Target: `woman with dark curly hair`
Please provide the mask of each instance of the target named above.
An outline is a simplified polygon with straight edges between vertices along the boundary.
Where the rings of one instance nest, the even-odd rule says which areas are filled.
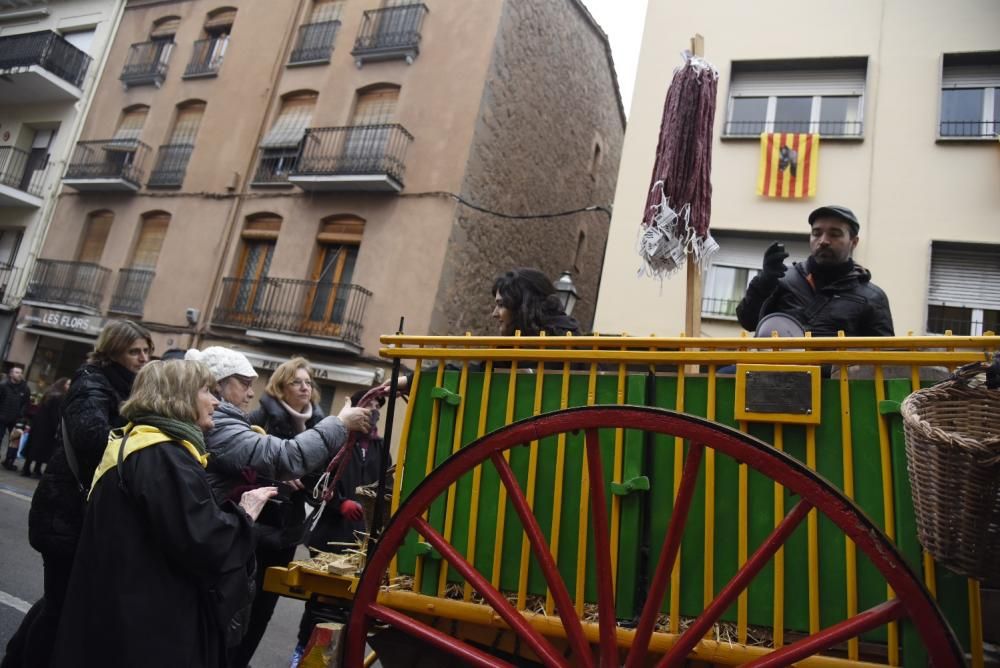
[[[511,336],[519,331],[522,336],[536,336],[543,332],[547,335],[579,334],[579,324],[575,319],[565,314],[552,282],[541,271],[531,268],[517,268],[500,276],[494,281],[491,293],[496,301],[491,316],[498,321],[502,336]]]

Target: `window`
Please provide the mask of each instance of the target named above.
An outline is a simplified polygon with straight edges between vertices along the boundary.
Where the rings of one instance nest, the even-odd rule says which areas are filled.
[[[287,181],[287,176],[295,167],[301,142],[311,120],[313,110],[318,96],[316,92],[307,91],[288,95],[283,98],[280,111],[271,128],[260,144],[260,153],[257,170],[254,179],[254,184],[283,183]]]
[[[126,86],[150,84],[161,85],[165,79],[169,58],[174,45],[174,37],[180,25],[180,17],[170,16],[157,20],[153,25],[147,42],[136,43],[131,45],[120,79]]]
[[[711,259],[703,287],[702,316],[706,318],[735,319],[736,307],[742,298],[749,282],[760,271],[764,250],[775,241],[781,241],[790,255],[786,262],[790,270],[792,261],[802,261],[810,254],[807,235],[751,235],[713,229],[713,236],[721,248]]]
[[[299,29],[296,45],[290,56],[289,63],[295,65],[329,62],[337,31],[340,25],[340,19],[343,7],[343,0],[314,0],[308,19]]]
[[[155,269],[160,251],[164,240],[171,217],[169,213],[158,211],[143,214],[139,237],[133,252],[131,264],[131,268],[151,270]]]
[[[386,147],[392,130],[390,125],[394,122],[400,87],[392,86],[378,86],[358,93],[357,99],[348,134],[346,138],[344,151],[347,162],[356,163],[353,167],[357,172],[377,171],[386,152]]]
[[[5,229],[0,231],[0,269],[9,269],[13,267],[22,242],[24,231],[19,229]]]
[[[265,292],[265,282],[282,222],[282,218],[274,214],[260,213],[248,217],[242,234],[242,246],[237,269],[237,284],[233,293],[233,302],[231,308],[241,313],[253,313],[259,311]]]
[[[324,220],[317,238],[319,249],[313,275],[315,285],[308,314],[310,329],[319,329],[329,333],[331,329],[336,330],[343,324],[353,286],[352,279],[364,226],[364,220],[347,216],[337,216]]]
[[[968,54],[945,54],[943,64],[939,136],[943,138],[993,138],[1000,133],[1000,51]]]
[[[733,63],[726,125],[724,135],[730,137],[755,137],[765,132],[819,133],[822,137],[861,137],[863,133],[862,115],[867,63],[866,58],[841,58],[835,59],[783,61],[739,61]]]
[[[139,139],[149,110],[149,106],[137,105],[124,110],[111,142],[119,150],[134,150]]]
[[[184,78],[192,78],[210,76],[215,76],[221,66],[237,11],[233,8],[220,8],[208,13],[203,29],[205,36],[194,43],[192,56],[184,74]]]
[[[933,242],[928,297],[927,333],[942,334],[949,329],[954,335],[980,335],[987,331],[1000,331],[1000,245],[986,245]]]
[[[83,263],[91,263],[96,264],[100,263],[114,216],[111,211],[98,211],[89,215],[85,224],[83,238],[77,254],[77,261]]]
[[[148,186],[167,186],[178,187],[182,186],[188,163],[193,150],[196,137],[205,108],[205,103],[200,101],[189,101],[178,106],[173,128],[167,144],[160,147],[157,156],[157,161],[149,180]]]

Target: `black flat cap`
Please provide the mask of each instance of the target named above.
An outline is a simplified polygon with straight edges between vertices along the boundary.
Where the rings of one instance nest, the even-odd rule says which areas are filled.
[[[833,217],[841,219],[850,224],[852,228],[854,235],[858,234],[860,227],[860,223],[854,213],[849,208],[837,205],[828,205],[816,209],[809,214],[808,221],[810,225],[817,219],[823,217]]]

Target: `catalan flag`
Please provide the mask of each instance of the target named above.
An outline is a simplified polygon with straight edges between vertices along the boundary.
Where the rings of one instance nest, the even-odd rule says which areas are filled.
[[[816,190],[816,177],[820,134],[788,133],[763,133],[761,137],[760,163],[757,187],[757,194],[767,197],[782,198],[802,198],[815,196]]]

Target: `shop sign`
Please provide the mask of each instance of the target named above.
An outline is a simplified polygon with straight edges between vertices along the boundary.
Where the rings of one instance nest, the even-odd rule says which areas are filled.
[[[103,317],[30,306],[23,306],[19,324],[23,325],[71,332],[96,337],[107,322]]]
[[[329,365],[320,363],[310,362],[313,377],[319,380],[361,385],[372,385],[380,376],[380,369],[338,365]],[[273,372],[282,364],[289,360],[243,350],[239,350],[244,354],[254,367],[267,371]]]

